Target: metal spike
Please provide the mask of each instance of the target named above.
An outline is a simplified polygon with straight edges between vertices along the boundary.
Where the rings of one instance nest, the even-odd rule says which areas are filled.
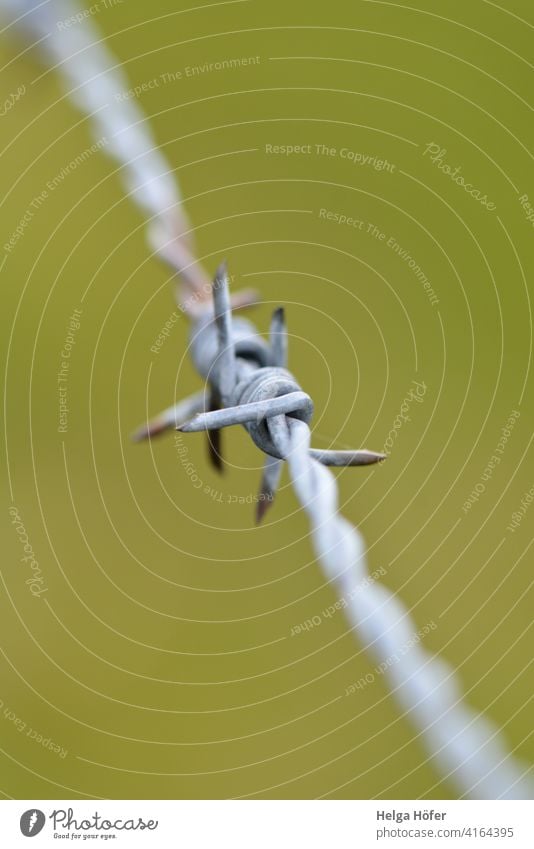
[[[293,412],[309,403],[309,397],[305,392],[297,391],[278,397],[222,409],[215,411],[201,413],[191,420],[178,426],[177,429],[183,432],[196,432],[226,427],[236,424],[242,424],[264,418]]]
[[[176,404],[167,408],[145,424],[136,429],[132,434],[131,438],[134,442],[138,442],[149,437],[151,438],[159,435],[169,429],[174,429],[198,413],[204,412],[206,408],[205,403],[205,395],[204,391],[200,391],[179,402]]]
[[[224,473],[224,462],[222,454],[222,437],[220,429],[214,429],[207,432],[208,457],[212,466],[220,473]],[[215,389],[212,389],[209,402],[209,411],[214,411],[220,409],[221,401],[219,394]]]
[[[224,261],[217,270],[212,288],[214,307],[214,312],[218,335],[219,354],[217,364],[218,384],[223,405],[228,406],[236,381],[236,371],[235,350],[232,335],[231,309],[228,284],[227,265]]]
[[[232,294],[230,298],[230,304],[232,312],[254,306],[259,302],[260,298],[259,293],[253,289],[242,289]]]
[[[283,307],[279,307],[273,313],[270,328],[270,344],[273,356],[274,365],[285,368],[287,365],[287,352],[288,348],[287,331],[285,320],[285,313]]]
[[[272,506],[278,486],[282,469],[283,461],[271,456],[267,456],[265,462],[261,481],[259,491],[255,517],[257,524],[260,524],[268,509]]]
[[[312,457],[327,466],[335,466],[342,467],[367,465],[376,463],[382,461],[387,458],[386,454],[379,453],[362,449],[360,450],[332,450],[310,449],[309,452]]]

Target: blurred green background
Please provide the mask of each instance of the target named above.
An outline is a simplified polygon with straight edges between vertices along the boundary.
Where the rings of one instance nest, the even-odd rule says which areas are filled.
[[[200,256],[209,272],[226,256],[235,288],[256,286],[264,299],[251,316],[264,332],[273,307],[284,303],[290,330],[290,368],[315,401],[314,445],[382,449],[415,380],[426,385],[422,404],[412,400],[383,467],[337,472],[343,513],[365,533],[371,567],[411,608],[418,628],[436,622],[424,645],[456,666],[469,702],[503,727],[510,750],[531,762],[530,658],[532,513],[507,530],[532,483],[531,278],[533,269],[532,228],[519,197],[534,194],[531,136],[532,8],[525,0],[508,2],[505,9],[481,0],[445,3],[332,2],[321,4],[246,1],[199,6],[156,0],[147,5],[126,0],[91,14],[134,86],[160,80],[136,98],[181,185]],[[415,732],[389,693],[383,675],[352,697],[344,689],[374,668],[338,613],[306,633],[291,637],[291,628],[320,613],[337,598],[314,560],[306,521],[284,476],[282,491],[262,527],[254,527],[251,497],[257,492],[261,456],[242,429],[224,432],[227,473],[221,478],[210,468],[200,434],[182,438],[202,488],[192,486],[174,434],[137,446],[128,437],[136,425],[201,385],[187,357],[187,323],[181,315],[157,355],[150,349],[175,308],[170,270],[149,254],[141,213],[125,198],[115,163],[96,152],[49,193],[12,251],[1,250],[3,352],[6,368],[4,530],[0,627],[2,792],[16,798],[196,798],[251,796],[262,798],[454,798],[458,790],[436,772]],[[1,118],[2,246],[32,202],[60,170],[94,142],[88,124],[67,100],[58,75],[44,72],[36,52],[4,30],[0,47],[3,100],[24,85],[24,93]],[[81,310],[67,378],[68,427],[60,434],[57,376],[73,310]],[[41,569],[46,592],[34,598],[25,582],[30,573],[8,511],[15,504]],[[186,67],[257,56],[258,62],[187,76]],[[451,179],[439,163],[458,171],[496,207],[490,210]],[[513,410],[520,413],[494,469],[482,479]],[[391,237],[420,267],[436,295],[433,304],[413,267],[387,244]],[[381,170],[340,155],[344,149],[390,163]],[[268,145],[310,145],[310,153],[268,153]],[[326,219],[323,210],[359,220],[357,227]],[[447,152],[433,163],[425,149],[431,142]],[[468,509],[464,503],[483,480],[484,490]],[[68,754],[46,748],[48,738]]]

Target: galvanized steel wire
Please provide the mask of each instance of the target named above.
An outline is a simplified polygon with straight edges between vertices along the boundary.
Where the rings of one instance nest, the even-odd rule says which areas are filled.
[[[192,320],[190,355],[206,386],[188,399],[172,406],[135,432],[138,440],[176,426],[185,431],[220,428],[235,423],[242,423],[259,449],[267,455],[260,492],[273,497],[285,461],[297,497],[308,516],[316,558],[337,596],[344,599],[348,626],[357,633],[362,644],[384,669],[393,695],[423,741],[439,772],[454,782],[461,796],[477,798],[532,798],[532,787],[527,768],[509,753],[497,726],[465,703],[455,670],[418,644],[399,654],[417,629],[405,605],[388,589],[369,575],[365,543],[360,532],[339,512],[337,482],[326,465],[362,465],[380,459],[380,455],[363,451],[328,451],[311,448],[309,423],[313,412],[312,400],[286,368],[287,342],[282,311],[274,313],[268,343],[247,319],[232,316],[232,308],[253,302],[253,293],[238,293],[230,299],[225,267],[221,266],[213,283],[196,262],[187,234],[188,226],[170,166],[155,145],[140,108],[132,102],[118,102],[113,96],[126,85],[121,71],[91,22],[60,32],[55,25],[58,17],[72,15],[76,7],[66,0],[44,3],[33,0],[5,0],[4,8],[12,12],[15,27],[40,43],[49,64],[63,75],[70,98],[90,117],[94,135],[108,139],[107,150],[118,161],[127,192],[149,218],[148,237],[150,246],[182,276],[177,302]]]

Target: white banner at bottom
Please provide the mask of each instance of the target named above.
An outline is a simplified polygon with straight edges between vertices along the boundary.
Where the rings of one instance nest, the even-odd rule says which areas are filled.
[[[348,849],[403,847],[426,849],[444,847],[508,847],[512,849],[532,849],[534,845],[534,806],[532,802],[514,801],[369,801],[363,800],[341,801],[170,801],[166,800],[92,801],[9,800],[0,802],[0,823],[1,845],[7,847],[28,846],[28,840],[35,838],[35,848],[70,844],[126,847],[184,847],[197,849],[285,849],[292,847],[315,849],[338,846]]]

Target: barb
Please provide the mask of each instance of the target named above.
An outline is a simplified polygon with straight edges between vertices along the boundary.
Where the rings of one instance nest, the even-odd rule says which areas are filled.
[[[454,670],[416,644],[393,665],[386,663],[412,636],[416,628],[405,606],[393,593],[369,578],[363,536],[338,512],[337,483],[326,466],[366,465],[384,459],[383,455],[365,451],[329,451],[310,448],[311,400],[287,370],[287,334],[282,310],[273,314],[269,345],[248,321],[229,313],[255,301],[255,293],[246,291],[229,298],[225,267],[219,270],[214,288],[215,308],[212,304],[210,279],[196,261],[183,208],[172,170],[154,143],[140,108],[131,102],[118,101],[115,96],[128,85],[90,20],[60,33],[55,25],[58,15],[68,19],[78,8],[67,0],[45,3],[40,0],[4,0],[3,7],[12,13],[17,29],[39,41],[50,65],[56,66],[65,78],[69,96],[90,117],[94,132],[109,138],[108,150],[120,164],[127,191],[145,214],[152,216],[147,235],[150,246],[182,277],[176,300],[192,321],[191,354],[199,374],[209,381],[210,393],[201,392],[169,408],[134,433],[138,441],[179,425],[185,431],[184,420],[197,413],[204,415],[202,428],[237,423],[242,423],[258,447],[267,455],[260,490],[269,500],[262,501],[255,517],[260,520],[276,491],[283,462],[287,461],[296,495],[309,516],[314,547],[321,566],[341,597],[351,599],[346,611],[350,626],[358,633],[366,649],[385,663],[390,686],[402,709],[426,741],[428,751],[443,775],[455,781],[462,794],[477,798],[532,798],[533,789],[525,767],[508,753],[497,727],[464,703]]]
[[[213,287],[213,295],[215,319],[217,330],[217,339],[219,354],[216,364],[217,370],[217,388],[223,405],[227,406],[236,382],[236,374],[235,351],[231,327],[230,296],[229,298],[227,271],[226,263],[224,261],[217,270]]]
[[[155,417],[143,425],[138,428],[132,433],[131,437],[134,442],[141,441],[149,437],[153,438],[160,435],[170,429],[177,429],[193,416],[204,411],[206,407],[204,391],[200,391],[178,403],[167,408]]]
[[[386,672],[392,691],[401,707],[423,737],[428,751],[442,775],[454,780],[464,795],[480,798],[531,798],[533,790],[526,767],[516,762],[508,752],[496,725],[464,703],[454,670],[448,664],[432,655],[419,644],[412,645],[409,652],[399,652],[400,647],[408,645],[417,629],[406,607],[391,591],[371,579],[367,565],[365,543],[359,531],[339,513],[336,480],[326,466],[366,465],[381,460],[385,456],[369,451],[332,451],[311,449],[309,422],[312,411],[311,399],[302,391],[291,374],[278,365],[286,360],[285,328],[282,315],[278,310],[271,324],[271,360],[277,364],[265,367],[252,359],[232,359],[233,379],[238,384],[228,396],[230,406],[215,412],[204,413],[177,428],[188,432],[243,423],[257,445],[268,455],[259,492],[269,497],[256,512],[257,522],[261,519],[276,490],[283,460],[287,461],[295,493],[309,517],[315,551],[327,577],[347,604],[345,611],[350,625],[359,635],[365,649],[374,655]],[[227,287],[227,279],[217,278],[217,303],[226,305],[225,333],[219,336],[219,343],[228,349],[231,330],[229,300],[219,289]],[[205,366],[206,352],[214,352],[209,323],[202,326],[194,360]],[[214,367],[210,379],[216,387],[221,373]],[[283,332],[284,344],[275,341],[279,332]]]

